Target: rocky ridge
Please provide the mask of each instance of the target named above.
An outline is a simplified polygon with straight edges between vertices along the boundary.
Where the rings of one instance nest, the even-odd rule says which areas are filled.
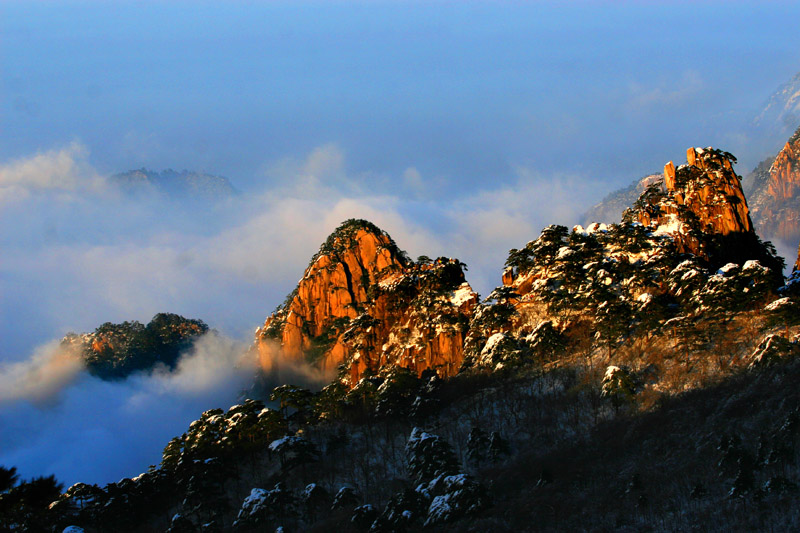
[[[434,261],[422,257],[416,262],[410,260],[386,233],[367,221],[347,220],[329,237],[312,260],[295,290],[256,332],[256,346],[262,368],[270,369],[284,357],[294,360],[307,360],[327,372],[339,371],[342,382],[353,386],[364,376],[392,366],[407,368],[419,374],[428,369],[434,369],[443,376],[453,375],[461,365],[463,338],[469,316],[478,298],[465,280],[462,263],[454,259],[440,258]]]
[[[769,239],[781,240],[793,246],[800,242],[800,129],[799,127],[776,156],[763,162],[753,171],[749,186],[749,196],[751,200],[753,218],[759,233]]]
[[[230,197],[237,192],[226,177],[185,170],[179,172],[171,169],[164,170],[160,172],[142,168],[114,175],[109,178],[110,183],[128,194],[141,194],[154,193],[174,198],[192,198],[210,200],[217,200]]]
[[[666,166],[663,180],[653,181],[631,208],[624,213],[621,224],[594,224],[584,227],[549,226],[523,248],[510,250],[503,276],[503,286],[495,290],[491,305],[476,312],[467,341],[467,364],[497,366],[497,360],[487,360],[487,345],[501,342],[526,354],[540,346],[554,347],[587,342],[574,336],[584,322],[588,334],[611,352],[630,336],[651,334],[661,329],[689,324],[713,313],[743,309],[771,295],[782,284],[782,263],[770,245],[760,242],[753,229],[740,181],[732,168],[732,156],[719,150],[690,148],[687,153],[688,163],[676,168],[671,161]]]

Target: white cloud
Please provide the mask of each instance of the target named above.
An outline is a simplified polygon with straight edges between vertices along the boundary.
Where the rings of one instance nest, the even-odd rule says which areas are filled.
[[[148,320],[157,312],[167,311],[205,320],[213,327],[236,330],[237,342],[221,335],[206,335],[172,372],[158,372],[111,384],[87,377],[79,363],[61,354],[52,343],[19,363],[7,364],[0,375],[0,402],[17,404],[0,408],[0,463],[20,466],[25,476],[55,473],[65,481],[110,481],[109,476],[133,475],[158,459],[161,448],[204,410],[233,403],[252,378],[254,360],[246,355],[253,331],[293,287],[310,258],[331,231],[348,218],[366,218],[388,232],[412,257],[420,255],[457,257],[469,264],[468,280],[484,295],[498,283],[508,248],[522,246],[550,222],[573,223],[581,201],[596,191],[579,176],[545,177],[520,167],[516,184],[460,196],[455,200],[430,196],[414,201],[360,189],[345,171],[345,158],[335,145],[326,145],[284,169],[281,188],[240,197],[214,210],[194,211],[157,199],[85,194],[78,184],[68,200],[57,194],[15,204],[13,213],[0,211],[0,242],[5,250],[0,266],[0,316],[25,319],[0,321],[0,343],[11,337],[34,339],[33,331],[45,331],[48,339],[72,330],[89,332],[105,321]],[[282,373],[273,379],[315,381],[321,377],[305,368],[282,364]],[[69,183],[91,182],[93,171],[81,176],[78,163],[62,165],[74,174]],[[19,400],[40,401],[61,397],[61,403],[44,411]],[[400,178],[411,184],[423,181],[409,169]],[[48,218],[57,230],[51,238],[40,222]],[[290,176],[315,178],[296,188]],[[66,161],[82,161],[80,151],[66,152]],[[15,177],[35,164],[13,166]],[[4,358],[20,356],[3,349]]]
[[[0,266],[0,290],[6,295],[0,307],[7,314],[30,316],[29,323],[61,335],[69,330],[88,331],[105,321],[148,320],[157,312],[170,311],[205,320],[214,326],[239,335],[252,330],[288,293],[325,237],[347,218],[366,218],[385,230],[413,257],[446,255],[460,258],[471,266],[467,278],[483,293],[497,284],[508,248],[522,246],[549,223],[575,223],[582,202],[588,204],[599,186],[590,186],[579,176],[541,176],[520,167],[516,184],[459,196],[456,200],[435,197],[411,202],[401,197],[324,185],[325,193],[307,195],[290,187],[239,197],[213,211],[193,211],[156,199],[76,195],[65,204],[59,196],[17,205],[13,215],[0,213],[0,235],[6,254]],[[343,170],[346,164],[340,150],[330,143],[314,150],[295,167],[295,171],[347,182],[353,181]],[[57,232],[54,238],[44,238],[34,230],[50,217]],[[17,326],[2,324],[0,336],[27,334]],[[414,183],[417,179],[412,167],[403,174]]]
[[[15,160],[0,165],[0,201],[8,202],[17,199],[25,199],[31,192],[52,190],[62,192],[81,190],[95,190],[102,188],[104,181],[96,172],[88,162],[88,149],[77,141],[63,148],[51,150],[28,157]]]
[[[191,348],[179,361],[174,371],[161,370],[154,372],[150,378],[144,380],[146,394],[177,394],[198,396],[215,389],[237,390],[248,385],[256,371],[258,361],[254,354],[247,350],[249,345],[210,331],[198,339]]]
[[[0,364],[0,406],[22,400],[26,400],[38,404],[46,404],[52,402],[63,388],[75,381],[84,369],[84,365],[78,353],[71,348],[60,347],[60,341],[51,341],[45,345],[38,347],[29,359],[21,362]]]

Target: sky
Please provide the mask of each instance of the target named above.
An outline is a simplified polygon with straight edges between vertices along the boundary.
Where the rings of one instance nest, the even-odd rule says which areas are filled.
[[[1,1],[0,6],[0,383],[23,383],[0,397],[0,464],[17,465],[25,476],[55,474],[66,481],[106,482],[137,473],[157,460],[161,447],[204,410],[235,402],[250,368],[232,363],[219,379],[189,391],[176,385],[214,360],[203,355],[217,349],[220,361],[239,362],[255,330],[293,287],[315,250],[342,220],[365,217],[382,227],[412,256],[456,256],[468,265],[467,277],[484,296],[497,284],[508,249],[522,246],[550,223],[576,224],[585,210],[611,191],[683,157],[688,146],[716,146],[738,155],[740,175],[783,144],[785,131],[751,124],[772,93],[800,70],[800,34],[788,20],[798,20],[800,5],[794,2],[201,2]],[[115,385],[95,381],[78,365],[64,364],[56,342],[68,331],[90,331],[106,321],[147,320],[160,311],[204,319],[220,335],[187,357],[189,371],[143,376]],[[138,168],[200,171],[227,177],[240,194],[203,204],[156,197],[127,197],[108,184],[110,174]],[[140,426],[144,417],[155,417],[137,455],[116,445],[134,437],[120,427]],[[94,442],[91,468],[84,463],[80,442]],[[101,404],[108,407],[105,416],[90,416]]]

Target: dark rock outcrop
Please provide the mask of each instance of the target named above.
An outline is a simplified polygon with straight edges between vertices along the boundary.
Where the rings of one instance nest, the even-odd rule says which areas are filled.
[[[123,379],[135,372],[151,370],[159,363],[173,369],[183,351],[191,347],[194,341],[210,329],[202,320],[188,319],[172,313],[158,313],[146,326],[137,321],[125,322],[119,324],[105,323],[92,332],[79,335],[72,333],[67,334],[62,341],[62,346],[76,347],[84,360],[90,373],[105,380],[114,380]]]

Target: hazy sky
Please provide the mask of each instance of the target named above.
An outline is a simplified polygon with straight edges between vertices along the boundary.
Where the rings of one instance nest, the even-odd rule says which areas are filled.
[[[143,166],[197,169],[228,176],[244,191],[270,183],[266,169],[280,158],[302,155],[323,143],[336,142],[346,153],[353,173],[379,173],[394,179],[411,165],[426,178],[441,177],[452,195],[512,179],[514,165],[530,165],[541,171],[566,170],[590,173],[618,184],[651,170],[689,144],[723,144],[732,152],[741,132],[726,131],[734,119],[750,116],[778,85],[800,70],[800,35],[789,21],[800,15],[797,2],[175,2],[4,2],[0,10],[2,41],[2,160],[79,140],[91,150],[93,163],[105,173]]]
[[[234,340],[225,346],[247,346],[253,331],[293,287],[316,248],[344,218],[372,219],[413,255],[455,256],[469,264],[468,278],[483,295],[498,283],[507,249],[524,245],[549,223],[575,224],[584,209],[612,190],[660,168],[668,160],[682,161],[687,147],[714,145],[739,155],[741,175],[782,144],[784,132],[751,128],[751,121],[776,88],[800,70],[800,5],[796,2],[258,2],[0,2],[0,383],[28,383],[50,364],[54,343],[67,331],[90,331],[105,321],[148,320],[157,312],[174,312],[204,320]],[[26,389],[0,396],[0,464],[17,464],[26,476],[53,473],[66,480],[107,481],[157,460],[159,448],[203,410],[234,399],[241,377],[189,392],[165,385],[181,377],[149,376],[114,386],[95,382],[77,371],[44,387],[57,395],[42,403]],[[108,174],[141,167],[199,170],[228,177],[243,194],[214,205],[183,204],[162,198],[128,198],[108,187]],[[72,438],[118,443],[121,419],[138,428],[144,416],[160,416],[140,444],[147,450],[135,459],[109,444],[83,479],[79,469],[81,445],[70,441],[70,427],[81,426]],[[162,415],[145,414],[146,396],[168,395],[173,411]],[[88,414],[104,403],[110,411],[94,423]],[[20,434],[36,430],[27,445]]]

